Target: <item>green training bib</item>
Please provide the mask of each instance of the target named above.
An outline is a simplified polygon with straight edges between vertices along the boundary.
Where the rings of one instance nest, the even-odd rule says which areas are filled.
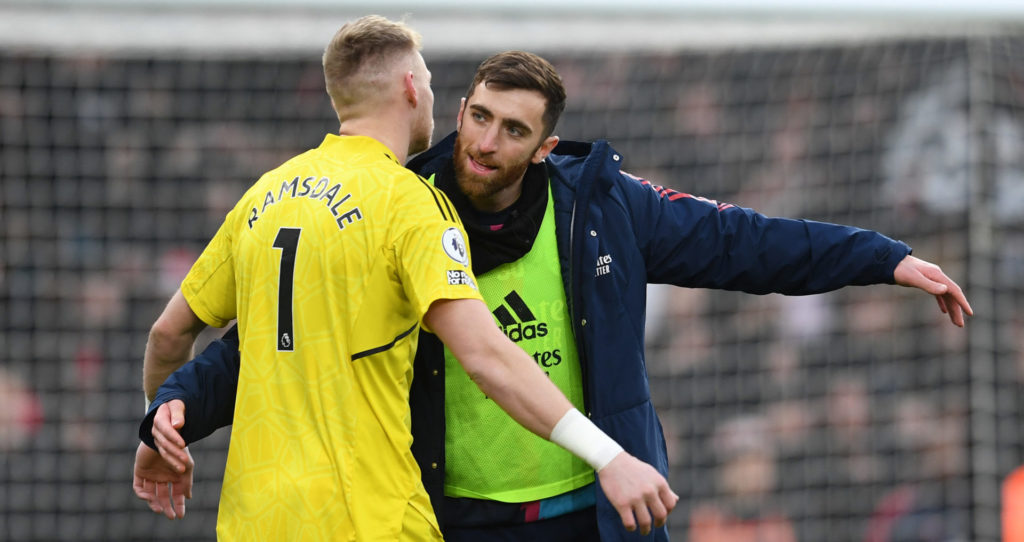
[[[522,427],[476,386],[449,350],[445,347],[446,455],[445,495],[455,497],[467,497],[508,502],[527,502],[555,496],[594,482],[593,470],[582,460]],[[549,188],[548,201],[539,232],[531,251],[518,260],[498,267],[477,277],[481,293],[502,332],[532,357],[577,409],[583,410],[582,379],[578,356],[571,328],[560,268],[555,233],[553,203]]]

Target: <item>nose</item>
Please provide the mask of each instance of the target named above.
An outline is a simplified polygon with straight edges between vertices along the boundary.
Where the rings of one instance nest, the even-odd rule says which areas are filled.
[[[497,148],[498,127],[492,124],[483,133],[479,142],[479,151],[483,154],[489,154],[495,152]]]

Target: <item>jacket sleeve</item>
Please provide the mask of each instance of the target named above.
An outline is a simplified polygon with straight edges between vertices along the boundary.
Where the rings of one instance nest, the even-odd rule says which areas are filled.
[[[159,388],[139,429],[139,438],[155,450],[152,434],[152,425],[158,406],[174,399],[181,399],[185,404],[185,423],[180,432],[187,444],[200,440],[218,429],[232,423],[240,364],[239,341],[236,324],[230,328],[221,338],[211,342],[201,354],[171,374]]]
[[[775,293],[801,295],[820,293],[851,285],[892,284],[895,266],[912,251],[907,245],[876,232],[848,226],[805,220],[767,217],[752,210],[693,196],[658,186],[621,172],[619,182],[632,218],[638,244],[647,264],[648,282],[673,284],[681,286],[738,290],[756,294]]]

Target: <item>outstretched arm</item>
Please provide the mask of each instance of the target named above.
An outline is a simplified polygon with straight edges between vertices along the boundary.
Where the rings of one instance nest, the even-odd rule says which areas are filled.
[[[913,256],[907,255],[897,266],[894,271],[894,280],[896,284],[909,287],[915,287],[935,296],[941,311],[948,316],[953,324],[963,328],[965,324],[964,314],[973,315],[973,311],[959,285],[951,279],[936,265]]]
[[[661,527],[678,500],[663,476],[652,467],[627,453],[577,410],[528,355],[500,332],[483,302],[472,299],[435,301],[423,320],[446,344],[479,388],[522,425],[536,434],[560,445],[588,462],[598,473],[601,486],[609,500],[618,511],[627,530],[639,529],[644,534],[649,533],[652,524]]]
[[[876,232],[839,224],[765,216],[755,211],[674,191],[622,173],[619,183],[648,276],[648,282],[672,284],[685,287],[736,290],[759,294],[807,295],[826,292],[847,286],[892,283],[894,267],[912,250],[907,245]]]

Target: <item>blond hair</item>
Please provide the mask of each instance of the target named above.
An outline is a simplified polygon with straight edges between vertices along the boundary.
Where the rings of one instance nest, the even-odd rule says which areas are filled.
[[[357,112],[361,104],[374,103],[374,98],[388,95],[387,86],[392,83],[389,76],[396,62],[421,49],[421,35],[403,22],[395,22],[377,15],[369,15],[344,25],[337,32],[327,46],[323,55],[323,66],[326,88],[342,122],[348,115],[347,111]]]

